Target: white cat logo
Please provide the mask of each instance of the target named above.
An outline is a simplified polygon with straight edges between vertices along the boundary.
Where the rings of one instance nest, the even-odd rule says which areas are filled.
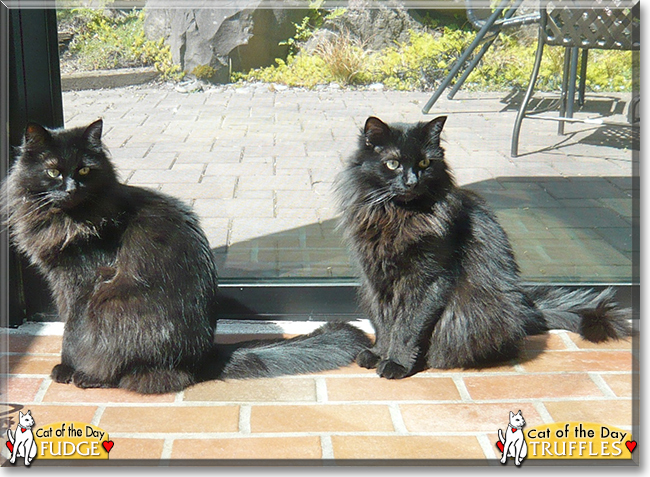
[[[500,462],[505,465],[508,457],[514,457],[515,465],[519,466],[523,460],[527,455],[527,444],[524,437],[523,428],[526,423],[521,413],[521,409],[516,415],[510,410],[510,418],[505,438],[500,428],[498,431],[499,441],[497,445],[502,452],[502,457]]]
[[[25,465],[29,466],[37,453],[37,448],[32,430],[35,422],[29,409],[25,415],[19,410],[19,422],[13,434],[10,428],[6,431],[8,440],[6,444],[11,453],[10,463],[15,465],[16,457],[24,457]]]

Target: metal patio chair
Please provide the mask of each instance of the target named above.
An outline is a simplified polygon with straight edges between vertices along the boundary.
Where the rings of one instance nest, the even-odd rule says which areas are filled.
[[[448,98],[452,99],[503,29],[514,28],[538,22],[540,17],[539,12],[518,15],[514,15],[524,0],[501,0],[495,9],[487,19],[481,19],[478,14],[479,4],[486,2],[479,0],[466,0],[466,14],[468,19],[478,31],[477,35],[468,48],[464,51],[421,111],[426,115],[431,108],[461,70],[465,66],[462,74],[448,94]],[[483,44],[480,50],[469,60],[476,49],[482,42]]]
[[[559,121],[558,133],[563,135],[565,122],[579,122],[626,127],[638,125],[639,121],[637,115],[640,98],[636,91],[629,107],[628,123],[606,121],[601,118],[577,119],[573,118],[577,76],[579,50],[582,49],[578,93],[578,105],[584,105],[588,49],[629,50],[640,50],[640,0],[593,0],[589,2],[582,0],[557,0],[553,2],[544,1],[540,7],[540,20],[537,52],[529,84],[515,121],[511,145],[511,156],[518,157],[519,135],[524,117]],[[561,96],[560,116],[556,118],[527,114],[526,109],[533,94],[541,63],[545,45],[566,47]]]

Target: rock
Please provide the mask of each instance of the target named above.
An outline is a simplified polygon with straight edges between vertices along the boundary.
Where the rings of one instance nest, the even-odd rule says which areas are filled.
[[[303,46],[302,50],[308,52],[316,50],[325,42],[331,42],[339,36],[346,36],[348,40],[368,50],[378,51],[399,42],[407,42],[410,38],[410,30],[419,31],[423,29],[422,25],[410,16],[402,2],[393,0],[386,2],[382,2],[377,8],[377,3],[369,0],[350,0],[343,14],[324,22],[321,29],[315,32],[313,36]]]
[[[273,64],[276,58],[286,58],[287,46],[279,46],[280,42],[289,38],[295,34],[294,23],[299,23],[308,11],[303,8],[295,8],[301,2],[287,1],[284,8],[272,8],[269,0],[246,1],[242,6],[237,6],[237,2],[228,2],[228,6],[214,8],[215,2],[204,0],[192,2],[192,8],[178,8],[178,0],[148,0],[145,6],[145,33],[150,40],[158,40],[163,37],[170,48],[173,61],[186,72],[192,74],[198,67],[202,74],[201,78],[216,83],[226,83],[230,81],[230,74],[234,71],[244,71]],[[210,72],[212,76],[206,77],[205,72]]]

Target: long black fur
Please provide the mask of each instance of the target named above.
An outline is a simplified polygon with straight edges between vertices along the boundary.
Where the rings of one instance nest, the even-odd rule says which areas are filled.
[[[33,123],[28,125],[17,159],[2,187],[3,206],[12,242],[47,279],[61,319],[65,321],[61,362],[51,371],[55,382],[72,383],[80,387],[119,387],[143,393],[174,392],[205,379],[245,378],[313,372],[337,368],[351,363],[358,352],[369,344],[369,340],[359,329],[347,324],[329,324],[309,335],[281,341],[248,343],[221,348],[213,344],[216,316],[217,271],[209,244],[194,213],[180,201],[161,193],[120,183],[101,140],[102,120],[83,128],[50,130]]]
[[[473,367],[509,360],[519,355],[524,337],[558,328],[578,332],[587,339],[595,342],[628,336],[630,311],[617,308],[612,288],[599,293],[592,290],[570,291],[562,288],[522,286],[518,266],[507,235],[481,197],[456,185],[445,161],[439,137],[447,117],[439,117],[427,123],[388,125],[371,116],[366,122],[357,150],[338,179],[337,188],[342,210],[341,226],[361,272],[360,304],[375,327],[376,341],[372,348],[362,351],[357,358],[358,365],[376,369],[379,375],[388,378],[402,378],[427,367],[438,368]]]

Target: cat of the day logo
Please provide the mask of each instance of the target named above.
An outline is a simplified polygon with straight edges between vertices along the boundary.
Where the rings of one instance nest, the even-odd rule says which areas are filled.
[[[520,410],[517,414],[510,411],[509,424],[504,434],[500,428],[498,432],[499,440],[495,443],[502,455],[500,462],[505,465],[510,457],[514,460],[515,465],[519,466],[524,459],[630,459],[637,446],[637,441],[633,440],[630,433],[612,426],[586,422],[564,422],[538,426],[524,430],[526,423]]]
[[[107,432],[100,428],[90,424],[78,422],[59,422],[36,428],[34,419],[31,415],[31,410],[24,414],[19,410],[19,422],[15,430],[8,429],[6,446],[11,454],[10,463],[15,465],[17,457],[23,458],[26,466],[30,465],[35,458],[44,459],[108,459],[115,442],[110,440]]]

